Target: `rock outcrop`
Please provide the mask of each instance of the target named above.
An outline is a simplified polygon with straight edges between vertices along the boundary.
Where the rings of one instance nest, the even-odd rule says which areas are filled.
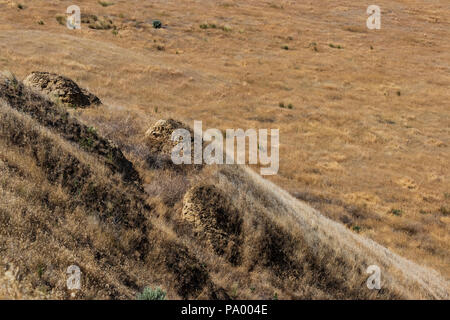
[[[223,192],[213,185],[205,185],[201,184],[193,187],[184,195],[182,214],[184,219],[193,225],[193,230],[199,238],[204,239],[211,244],[217,254],[222,255],[233,264],[239,264],[240,260],[240,249],[242,225],[242,218],[237,210]]]
[[[23,84],[51,99],[73,107],[86,107],[92,105],[96,105],[101,103],[98,97],[84,89],[79,87],[74,81],[66,77],[52,73],[46,72],[32,72],[23,82]]]

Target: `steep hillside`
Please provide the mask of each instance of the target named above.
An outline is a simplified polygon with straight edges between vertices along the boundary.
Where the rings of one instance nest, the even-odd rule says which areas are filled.
[[[189,250],[159,228],[155,228],[149,218],[153,210],[147,203],[139,177],[133,166],[112,143],[99,137],[95,130],[80,123],[68,114],[64,108],[27,89],[12,77],[2,80],[0,95],[3,99],[1,109],[1,169],[2,173],[1,222],[1,246],[6,272],[13,266],[19,267],[18,279],[34,290],[39,289],[56,298],[67,298],[65,269],[72,264],[80,265],[83,275],[83,289],[79,294],[85,298],[133,298],[137,291],[145,285],[160,281],[173,290],[175,296],[196,297],[205,290],[209,293],[204,297],[217,297],[207,272]]]
[[[168,292],[168,298],[221,299],[253,299],[384,298],[449,298],[449,283],[435,271],[421,267],[354,233],[343,226],[330,220],[248,169],[236,166],[171,166],[164,151],[164,135],[154,135],[150,139],[140,117],[135,114],[118,122],[123,113],[106,105],[91,105],[91,114],[71,105],[48,99],[35,88],[27,87],[12,75],[5,73],[0,80],[0,247],[1,255],[0,298],[34,298],[131,299],[146,286],[159,286]],[[382,270],[383,285],[381,290],[368,290],[366,268],[373,264],[379,265]],[[66,289],[67,267],[74,264],[82,270],[82,288],[78,292]],[[102,124],[94,114],[109,110],[113,115]],[[165,121],[151,127],[153,132],[165,124],[182,124],[175,121]],[[103,136],[116,136],[115,142]]]
[[[0,0],[0,70],[10,70],[24,80],[34,71],[47,71],[68,77],[96,94],[105,105],[94,108],[79,107],[73,114],[101,132],[101,136],[115,141],[127,158],[138,168],[145,165],[148,145],[141,141],[143,134],[159,120],[171,118],[191,126],[194,120],[202,120],[205,128],[280,129],[280,166],[278,175],[266,178],[334,221],[344,224],[348,230],[379,243],[395,253],[436,270],[449,280],[450,274],[450,111],[447,103],[450,99],[450,2],[446,0],[423,1],[413,0],[378,0],[375,4],[381,7],[381,30],[367,30],[366,23],[368,2],[348,0],[295,1],[289,0],[112,0],[105,7],[97,0],[76,0],[82,15],[82,29],[69,31],[64,22],[67,6],[75,4],[70,0]],[[152,184],[145,179],[153,177],[158,180],[158,171],[140,172],[145,189],[154,192],[171,186]],[[166,202],[174,202],[186,190],[174,188],[163,194]],[[155,167],[171,166],[163,157],[153,157]],[[174,185],[186,185],[184,175],[173,175]],[[162,28],[153,28],[156,19],[162,22]]]

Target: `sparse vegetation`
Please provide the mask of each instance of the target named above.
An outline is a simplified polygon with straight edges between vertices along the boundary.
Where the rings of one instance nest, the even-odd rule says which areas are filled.
[[[232,31],[231,27],[227,26],[221,26],[220,29],[226,32],[231,32]]]
[[[215,29],[217,28],[216,24],[211,24],[203,23],[205,24],[201,24],[200,27],[202,29]]]
[[[114,3],[105,1],[98,1],[98,2],[101,6],[106,7],[114,5]]]
[[[155,4],[108,0],[117,4],[103,9],[95,0],[82,6],[82,32],[68,31],[65,16],[55,22],[55,12],[63,14],[66,6],[55,8],[47,1],[18,10],[16,2],[8,9],[0,11],[0,65],[15,71],[21,80],[33,70],[50,71],[68,76],[105,99],[105,105],[82,107],[56,97],[47,103],[25,91],[21,81],[10,76],[7,91],[1,86],[0,119],[0,299],[5,295],[2,270],[19,268],[17,297],[68,298],[61,276],[69,264],[79,264],[83,271],[83,290],[74,298],[89,299],[135,299],[145,286],[159,284],[173,299],[228,299],[234,294],[233,287],[238,282],[237,299],[271,299],[276,292],[279,299],[373,299],[446,297],[450,258],[448,176],[445,165],[449,159],[448,108],[443,101],[448,85],[443,49],[449,41],[445,22],[448,14],[440,11],[440,23],[427,23],[434,9],[418,1],[413,10],[397,11],[395,2],[387,5],[396,20],[383,33],[366,30],[364,13],[348,1],[341,2],[336,20],[329,20],[330,0],[318,5],[294,1],[283,3],[284,9],[270,8],[271,2],[228,2],[215,4],[208,19],[201,3],[183,4],[165,0]],[[190,125],[193,118],[202,120],[207,128],[280,128],[280,173],[262,180],[245,168],[222,166],[174,167],[169,155],[155,151],[143,134],[155,121],[172,117]],[[228,202],[237,208],[243,223],[233,246],[223,248],[221,240],[200,232],[194,235],[183,215],[184,195],[192,188],[201,184],[214,185]],[[373,263],[382,265],[383,290],[376,293],[358,291],[368,278],[363,267]],[[104,19],[112,19],[111,32],[88,27]],[[155,31],[152,19],[167,17],[168,27]],[[329,42],[346,47],[339,51],[330,50]],[[298,201],[276,186],[281,186],[303,202]],[[236,32],[226,33],[223,27],[229,24]],[[421,25],[405,32],[406,25]],[[411,70],[418,69],[418,75],[411,78]],[[157,45],[165,46],[166,51],[157,51]],[[288,110],[289,102],[295,103],[293,110]],[[401,210],[400,217],[389,210]],[[205,29],[198,27],[207,18]],[[49,267],[40,273],[41,265]]]
[[[157,29],[162,28],[162,22],[159,20],[153,20],[153,23],[152,21],[153,28]]]
[[[391,208],[390,213],[396,216],[402,216],[403,213],[402,210],[398,209],[392,209]]]
[[[217,26],[216,24],[212,23],[204,23],[199,25],[200,28],[205,30],[208,29],[219,29],[226,32],[230,32],[232,31],[231,27],[223,25],[224,26]]]
[[[439,211],[442,215],[447,216],[449,216],[450,214],[450,209],[447,208],[447,207],[441,206],[443,207],[440,207]]]
[[[116,30],[117,28],[112,19],[112,18],[106,16],[100,17],[96,15],[92,14],[82,14],[81,17],[81,23],[87,24],[89,29],[100,30],[109,30],[111,29]]]
[[[6,207],[13,228],[24,228],[24,222],[33,225],[38,221],[52,221],[54,205],[50,202],[44,207],[39,206],[47,191],[53,195],[44,201],[63,201],[74,220],[57,222],[51,226],[53,237],[37,247],[39,260],[54,254],[61,236],[68,234],[76,237],[81,232],[91,240],[95,251],[102,249],[108,257],[108,273],[113,283],[131,275],[144,274],[142,278],[127,281],[126,289],[112,293],[116,298],[134,295],[139,299],[164,299],[167,291],[147,287],[139,294],[133,288],[144,283],[154,283],[153,274],[169,288],[174,296],[201,298],[200,293],[208,288],[207,297],[217,297],[218,291],[225,298],[242,298],[263,295],[254,284],[261,282],[257,274],[250,276],[245,271],[251,266],[261,268],[276,278],[276,288],[270,281],[264,284],[263,291],[272,288],[274,299],[293,297],[311,297],[306,293],[284,293],[283,287],[301,288],[314,291],[314,297],[371,298],[368,290],[348,290],[348,284],[353,289],[363,280],[354,268],[364,263],[347,262],[346,254],[334,256],[335,244],[316,240],[317,235],[339,226],[311,211],[302,211],[302,215],[315,215],[317,220],[314,230],[302,230],[309,224],[295,222],[301,216],[290,216],[290,210],[297,212],[299,204],[282,198],[274,185],[267,188],[249,171],[233,167],[226,167],[204,172],[200,170],[157,165],[148,154],[151,165],[137,161],[140,173],[153,172],[155,189],[144,192],[140,176],[134,169],[134,164],[125,159],[119,150],[100,137],[98,127],[82,125],[61,107],[28,90],[20,83],[13,88],[11,79],[0,88],[1,98],[12,104],[0,106],[0,145],[9,145],[7,154],[1,154],[0,170],[8,182],[0,186],[21,199],[29,199],[28,193],[36,188],[37,183],[47,190],[43,193],[36,192],[34,198],[22,203],[40,214],[36,217],[30,216],[28,220],[15,220],[13,208]],[[55,279],[38,262],[34,262],[35,277],[46,284],[45,292],[55,294]],[[21,153],[20,170],[31,170],[26,185],[7,165],[17,151]],[[384,253],[379,255],[361,238],[353,256],[364,257],[371,254],[371,260],[386,259]],[[210,272],[221,272],[246,280],[238,283],[212,282]],[[101,273],[101,262],[91,262],[86,276],[93,277]],[[177,241],[178,236],[191,244],[192,252],[200,250],[203,256],[202,261]],[[230,196],[236,187],[235,180],[240,181],[239,192],[248,196],[235,200]],[[395,298],[400,294],[391,288],[388,284],[383,294],[383,298]],[[123,262],[116,267],[111,263],[116,255],[127,261],[128,269],[123,269]],[[160,139],[159,129],[170,138],[170,132],[163,127],[148,134]],[[148,264],[137,259],[142,249],[146,252]],[[101,291],[95,283],[84,289],[92,293]],[[402,230],[415,233],[419,230],[414,226],[405,225]],[[148,270],[150,265],[157,266],[152,273],[138,273],[138,269]],[[318,264],[325,269],[321,278],[316,277]],[[182,124],[175,121],[162,121],[174,128]],[[329,232],[340,237],[347,229]],[[154,195],[148,207],[144,195]],[[73,203],[79,203],[83,206],[73,213]],[[16,129],[22,134],[8,135],[4,133]],[[204,182],[188,187],[191,179]],[[162,159],[162,149],[152,149]],[[33,150],[36,146],[46,150],[37,153]],[[13,258],[15,252],[6,252],[6,257]],[[255,289],[251,290],[237,290],[242,286]],[[156,140],[148,140],[149,145],[155,146]],[[39,181],[33,179],[37,174],[42,177]],[[315,254],[318,250],[323,253],[320,258]],[[78,141],[80,148],[69,142]],[[217,262],[224,259],[217,271]],[[54,124],[51,131],[45,126]],[[165,230],[172,230],[170,238]],[[356,278],[348,278],[348,274],[354,274]],[[225,278],[218,273],[215,278]],[[225,292],[216,288],[226,288]],[[18,237],[9,240],[19,241]]]
[[[286,105],[284,102],[280,102],[279,105],[280,108],[287,109],[293,109],[293,105],[290,103]]]
[[[315,42],[311,42],[308,47],[311,48],[316,52],[318,52],[318,50],[317,43]]]
[[[57,15],[56,18],[57,22],[61,25],[65,25],[66,23],[66,17],[61,15]]]

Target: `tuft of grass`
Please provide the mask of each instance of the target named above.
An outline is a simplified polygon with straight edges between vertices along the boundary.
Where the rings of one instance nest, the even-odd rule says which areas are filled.
[[[98,2],[101,6],[106,7],[114,5],[114,3],[110,2],[102,1],[98,1]]]
[[[331,43],[328,45],[332,48],[338,49],[342,49],[344,48],[340,45],[336,45]]]
[[[37,23],[40,25],[44,25],[45,24],[43,20],[39,20]]]
[[[358,233],[361,231],[361,227],[357,225],[354,225],[352,228],[352,230]]]
[[[99,30],[103,30],[114,29],[115,27],[112,23],[112,21],[108,20],[99,20],[101,21],[96,21],[98,22],[94,24],[90,24],[89,27],[91,29]]]
[[[0,73],[0,75],[4,77],[7,84],[11,86],[15,91],[18,89],[19,89],[19,82],[15,75],[12,72],[8,71],[4,71]]]
[[[91,151],[93,147],[94,143],[94,140],[90,137],[86,138],[82,138],[79,143],[80,147],[85,150],[87,151]]]
[[[287,45],[283,45],[285,46],[280,47],[285,50],[289,50],[289,46]]]
[[[162,28],[162,22],[159,20],[153,20],[153,23],[152,21],[153,28],[157,29]]]
[[[315,42],[311,42],[308,46],[308,48],[312,48],[315,52],[319,52],[318,51],[317,43]]]
[[[230,32],[232,31],[231,27],[227,26],[217,26],[216,24],[210,23],[204,23],[199,25],[200,28],[205,30],[208,29],[219,29],[226,32]]]
[[[292,103],[290,103],[286,105],[285,106],[284,102],[280,102],[279,105],[280,108],[289,109],[293,109],[293,107]]]
[[[231,32],[232,31],[231,27],[227,26],[222,26],[220,29],[226,32]]]
[[[88,127],[87,132],[88,130],[88,133],[96,135],[97,133],[97,129],[96,131],[95,127]]]
[[[155,289],[149,288],[151,287],[148,287],[144,288],[143,292],[138,294],[136,298],[138,300],[165,300],[166,296],[166,292],[160,288],[158,287]]]
[[[283,5],[279,5],[275,3],[270,3],[269,6],[270,8],[277,9],[284,9],[284,6]]]
[[[39,265],[37,269],[37,273],[40,280],[41,279],[46,269],[47,268],[43,265]]]

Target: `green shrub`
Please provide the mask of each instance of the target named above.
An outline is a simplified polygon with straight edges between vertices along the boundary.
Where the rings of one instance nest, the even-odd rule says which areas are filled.
[[[342,49],[344,48],[340,45],[336,45],[331,43],[329,45],[331,48]]]
[[[155,289],[153,289],[149,287],[145,287],[143,291],[143,292],[138,294],[136,299],[139,300],[165,300],[166,296],[166,292],[160,288],[158,287]]]
[[[441,207],[440,207],[439,211],[442,215],[446,216],[450,215],[450,209],[447,208],[443,206]]]
[[[151,23],[153,24],[153,28],[158,29],[162,27],[162,22],[158,20],[155,20]]]

